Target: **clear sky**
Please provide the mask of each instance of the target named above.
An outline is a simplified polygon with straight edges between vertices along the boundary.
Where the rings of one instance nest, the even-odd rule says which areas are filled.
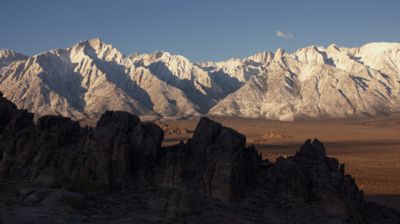
[[[183,55],[194,61],[215,60],[222,60],[234,57],[245,57],[260,51],[273,51],[280,47],[290,51],[312,44],[327,46],[332,43],[349,47],[356,47],[368,42],[379,41],[400,42],[400,0],[282,0],[276,1],[256,0],[113,0],[0,0],[0,48],[12,49],[25,54],[30,55],[56,48],[67,47],[81,40],[99,37],[106,43],[110,43],[127,55],[136,52],[150,52],[162,50]]]

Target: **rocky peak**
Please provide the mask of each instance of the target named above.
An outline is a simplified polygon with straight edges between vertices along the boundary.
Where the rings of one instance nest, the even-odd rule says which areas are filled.
[[[281,58],[282,58],[286,55],[287,55],[286,51],[284,49],[280,48],[278,48],[274,53],[274,60],[281,60]]]
[[[0,49],[0,60],[2,60],[6,58],[25,58],[28,56],[23,55],[12,50],[6,49]]]
[[[167,58],[172,57],[172,56],[169,52],[163,51],[155,51],[157,52],[153,53],[154,58],[159,59],[164,58],[162,57]]]
[[[15,61],[22,60],[24,60],[28,58],[29,57],[11,50],[5,49],[2,50],[0,50],[0,68],[8,65]]]
[[[87,40],[87,44],[88,42],[92,47],[96,49],[101,48],[102,45],[104,45],[104,42],[99,38],[97,37],[89,40]]]
[[[131,58],[134,64],[138,66],[142,66],[149,67],[152,72],[163,79],[168,78],[168,81],[173,81],[169,79],[176,79],[168,76],[174,76],[180,79],[184,79],[191,80],[196,74],[192,71],[196,66],[192,63],[186,58],[180,55],[175,55],[168,52],[158,51],[152,54],[145,54],[134,57]]]
[[[334,43],[332,44],[327,47],[327,51],[335,51],[333,50],[337,51],[341,51],[340,50],[339,46]]]
[[[112,46],[112,45],[104,43],[101,39],[97,38],[92,38],[94,39],[86,40],[82,41],[72,47],[68,49],[71,53],[71,60],[74,62],[80,62],[83,58],[88,57],[94,59],[98,59],[106,61],[114,61],[118,63],[122,63],[122,60],[126,57],[122,53]]]
[[[323,145],[318,139],[314,139],[312,142],[311,139],[308,139],[300,148],[300,149],[296,154],[296,156],[303,157],[307,157],[313,159],[324,159],[326,156],[325,149]]]
[[[111,46],[106,44],[99,38],[92,38],[94,39],[83,40],[79,42],[79,43],[74,46],[77,47],[92,47],[93,49],[100,50],[104,47]]]
[[[327,55],[324,48],[313,45],[312,46],[304,48],[302,48],[293,53],[292,56],[293,57],[297,60],[304,63],[311,65],[317,65],[328,64],[327,59]]]
[[[274,56],[274,53],[270,52],[266,52],[268,51],[264,52],[260,52],[248,58],[249,59],[256,62],[260,63],[265,64],[273,60]]]

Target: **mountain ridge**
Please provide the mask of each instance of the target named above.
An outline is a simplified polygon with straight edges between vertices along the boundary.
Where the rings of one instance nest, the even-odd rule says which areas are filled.
[[[55,49],[29,57],[10,50],[0,50],[0,91],[20,108],[27,109],[39,115],[51,114],[67,116],[75,119],[98,118],[105,110],[121,110],[144,116],[167,117],[174,116],[182,117],[206,114],[224,116],[255,117],[283,120],[292,120],[304,117],[319,118],[328,117],[339,118],[356,116],[388,114],[400,111],[400,47],[400,43],[374,42],[355,48],[338,47],[335,43],[325,47],[313,45],[301,48],[291,53],[280,48],[274,52],[264,51],[242,59],[233,59],[217,62],[192,62],[184,56],[162,51],[146,54],[137,53],[126,57],[122,52],[98,38],[82,41],[67,48]]]

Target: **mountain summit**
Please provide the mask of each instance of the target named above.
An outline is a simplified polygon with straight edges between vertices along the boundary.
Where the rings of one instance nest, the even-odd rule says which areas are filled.
[[[39,115],[52,114],[67,116],[75,119],[98,118],[105,110],[123,110],[139,115],[164,116],[195,116],[206,113],[224,116],[257,117],[284,120],[292,120],[305,117],[319,118],[326,117],[341,117],[388,114],[400,111],[400,43],[370,43],[358,48],[345,48],[333,44],[328,47],[312,46],[301,48],[291,53],[279,49],[274,52],[261,52],[243,59],[232,59],[220,62],[193,63],[183,56],[160,51],[152,54],[138,54],[126,56],[111,45],[105,43],[98,38],[82,41],[66,49],[56,49],[30,57],[8,50],[0,50],[0,91],[20,108],[27,109]]]

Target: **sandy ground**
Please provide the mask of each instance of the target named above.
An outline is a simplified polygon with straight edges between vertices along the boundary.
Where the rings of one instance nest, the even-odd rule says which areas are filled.
[[[364,190],[367,200],[371,200],[395,207],[400,209],[400,118],[396,117],[388,118],[368,118],[345,120],[303,121],[286,122],[280,121],[273,121],[258,119],[247,119],[211,117],[225,126],[233,128],[246,135],[248,144],[254,144],[264,157],[274,161],[279,156],[292,155],[307,138],[317,138],[322,141],[325,145],[328,155],[338,158],[340,162],[345,163],[346,171],[354,177],[360,188]],[[197,118],[192,120],[165,120],[162,122],[172,125],[185,128],[189,130],[194,130],[198,120]],[[177,141],[189,138],[192,134],[187,134],[183,136],[176,136],[166,137],[163,145],[168,145],[177,143]]]

